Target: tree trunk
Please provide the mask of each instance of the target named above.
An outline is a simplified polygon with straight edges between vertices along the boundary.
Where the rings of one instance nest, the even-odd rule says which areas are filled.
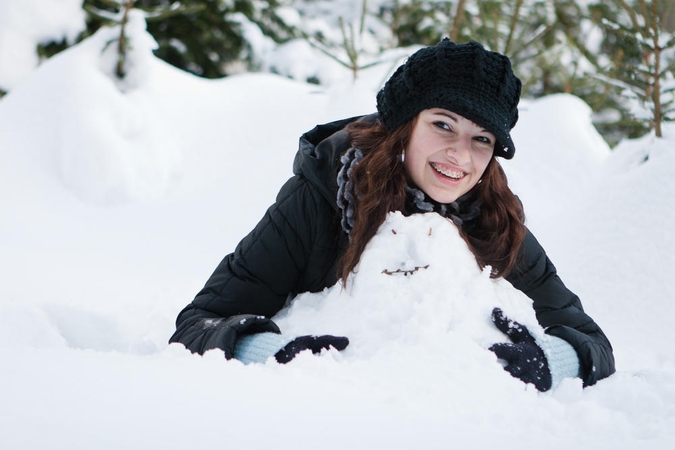
[[[134,7],[135,0],[127,0],[123,7],[123,16],[120,25],[120,36],[118,42],[118,59],[116,69],[116,76],[121,79],[125,77],[125,69],[127,40],[125,32],[126,25],[128,22],[128,13]]]
[[[450,39],[454,42],[456,42],[459,33],[461,21],[462,21],[464,13],[466,0],[459,0],[455,15],[453,22],[452,29],[450,33]]]

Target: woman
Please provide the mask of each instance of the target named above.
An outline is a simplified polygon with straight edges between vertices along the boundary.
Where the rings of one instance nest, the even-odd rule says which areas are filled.
[[[521,85],[506,56],[486,50],[479,43],[455,44],[446,38],[434,47],[421,48],[400,66],[377,95],[377,114],[320,125],[302,136],[294,164],[294,176],[282,187],[275,202],[254,230],[240,242],[234,253],[226,256],[198,295],[178,316],[177,329],[169,342],[180,342],[193,352],[202,353],[215,347],[223,350],[227,359],[234,357],[244,362],[263,362],[273,355],[279,363],[288,363],[298,352],[309,349],[315,353],[332,346],[342,351],[349,344],[346,337],[325,336],[287,337],[270,319],[300,292],[319,292],[352,274],[367,244],[391,210],[408,214],[435,212],[453,221],[482,267],[490,266],[493,277],[503,277],[531,298],[538,322],[546,329],[547,338],[535,340],[525,327],[504,317],[500,309],[493,310],[493,323],[512,340],[489,348],[504,362],[507,372],[545,392],[566,377],[581,377],[587,386],[615,372],[611,345],[595,321],[585,314],[578,297],[566,288],[540,245],[525,226],[522,205],[510,190],[497,158],[511,159],[516,151],[509,132],[517,123]]]

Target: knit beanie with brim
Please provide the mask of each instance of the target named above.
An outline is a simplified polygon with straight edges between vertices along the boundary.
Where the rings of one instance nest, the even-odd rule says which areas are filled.
[[[509,58],[499,53],[486,50],[481,44],[472,41],[464,44],[456,44],[445,37],[438,45],[421,49],[409,57],[406,62],[397,69],[377,95],[377,107],[381,121],[387,129],[393,130],[411,120],[424,109],[443,108],[465,117],[495,135],[496,139],[494,154],[509,159],[513,157],[515,149],[510,133],[518,119],[518,104],[521,92],[521,81],[514,75]]]

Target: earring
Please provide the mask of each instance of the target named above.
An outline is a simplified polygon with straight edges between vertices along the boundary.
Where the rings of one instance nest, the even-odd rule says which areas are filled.
[[[405,159],[405,149],[403,149],[399,157],[401,163],[404,163]]]

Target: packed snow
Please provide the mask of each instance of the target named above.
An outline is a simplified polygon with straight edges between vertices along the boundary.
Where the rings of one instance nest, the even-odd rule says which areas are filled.
[[[512,185],[525,204],[529,226],[547,250],[567,285],[576,292],[614,344],[618,373],[584,390],[579,379],[568,379],[552,391],[541,393],[508,375],[487,347],[506,338],[491,325],[489,313],[495,305],[539,334],[528,299],[505,282],[492,280],[480,270],[452,224],[432,214],[407,218],[391,213],[365,251],[357,273],[346,286],[300,296],[275,318],[285,334],[326,333],[349,336],[351,344],[344,352],[302,353],[290,364],[242,364],[215,350],[197,357],[178,345],[167,345],[177,313],[193,298],[222,257],[255,225],[290,174],[299,135],[319,123],[374,111],[375,92],[392,69],[390,64],[375,65],[353,81],[350,72],[326,89],[267,74],[244,74],[221,80],[202,80],[174,69],[152,56],[153,43],[135,16],[130,76],[122,84],[112,77],[112,62],[102,50],[112,30],[106,29],[46,62],[0,101],[0,271],[0,350],[2,395],[0,449],[286,448],[299,449],[389,448],[616,449],[671,449],[675,443],[675,353],[672,349],[675,304],[671,297],[674,257],[675,129],[667,126],[663,140],[649,135],[610,150],[590,123],[591,109],[576,97],[557,95],[520,103],[521,118],[514,132],[517,156],[504,164]]]
[[[72,44],[80,32],[85,29],[85,13],[82,7],[82,0],[31,0],[27,1],[5,0],[0,0],[0,90],[8,91],[18,85],[28,75],[34,71],[40,62],[39,57],[35,49],[38,44],[46,44],[53,41],[57,42],[64,41]]]

